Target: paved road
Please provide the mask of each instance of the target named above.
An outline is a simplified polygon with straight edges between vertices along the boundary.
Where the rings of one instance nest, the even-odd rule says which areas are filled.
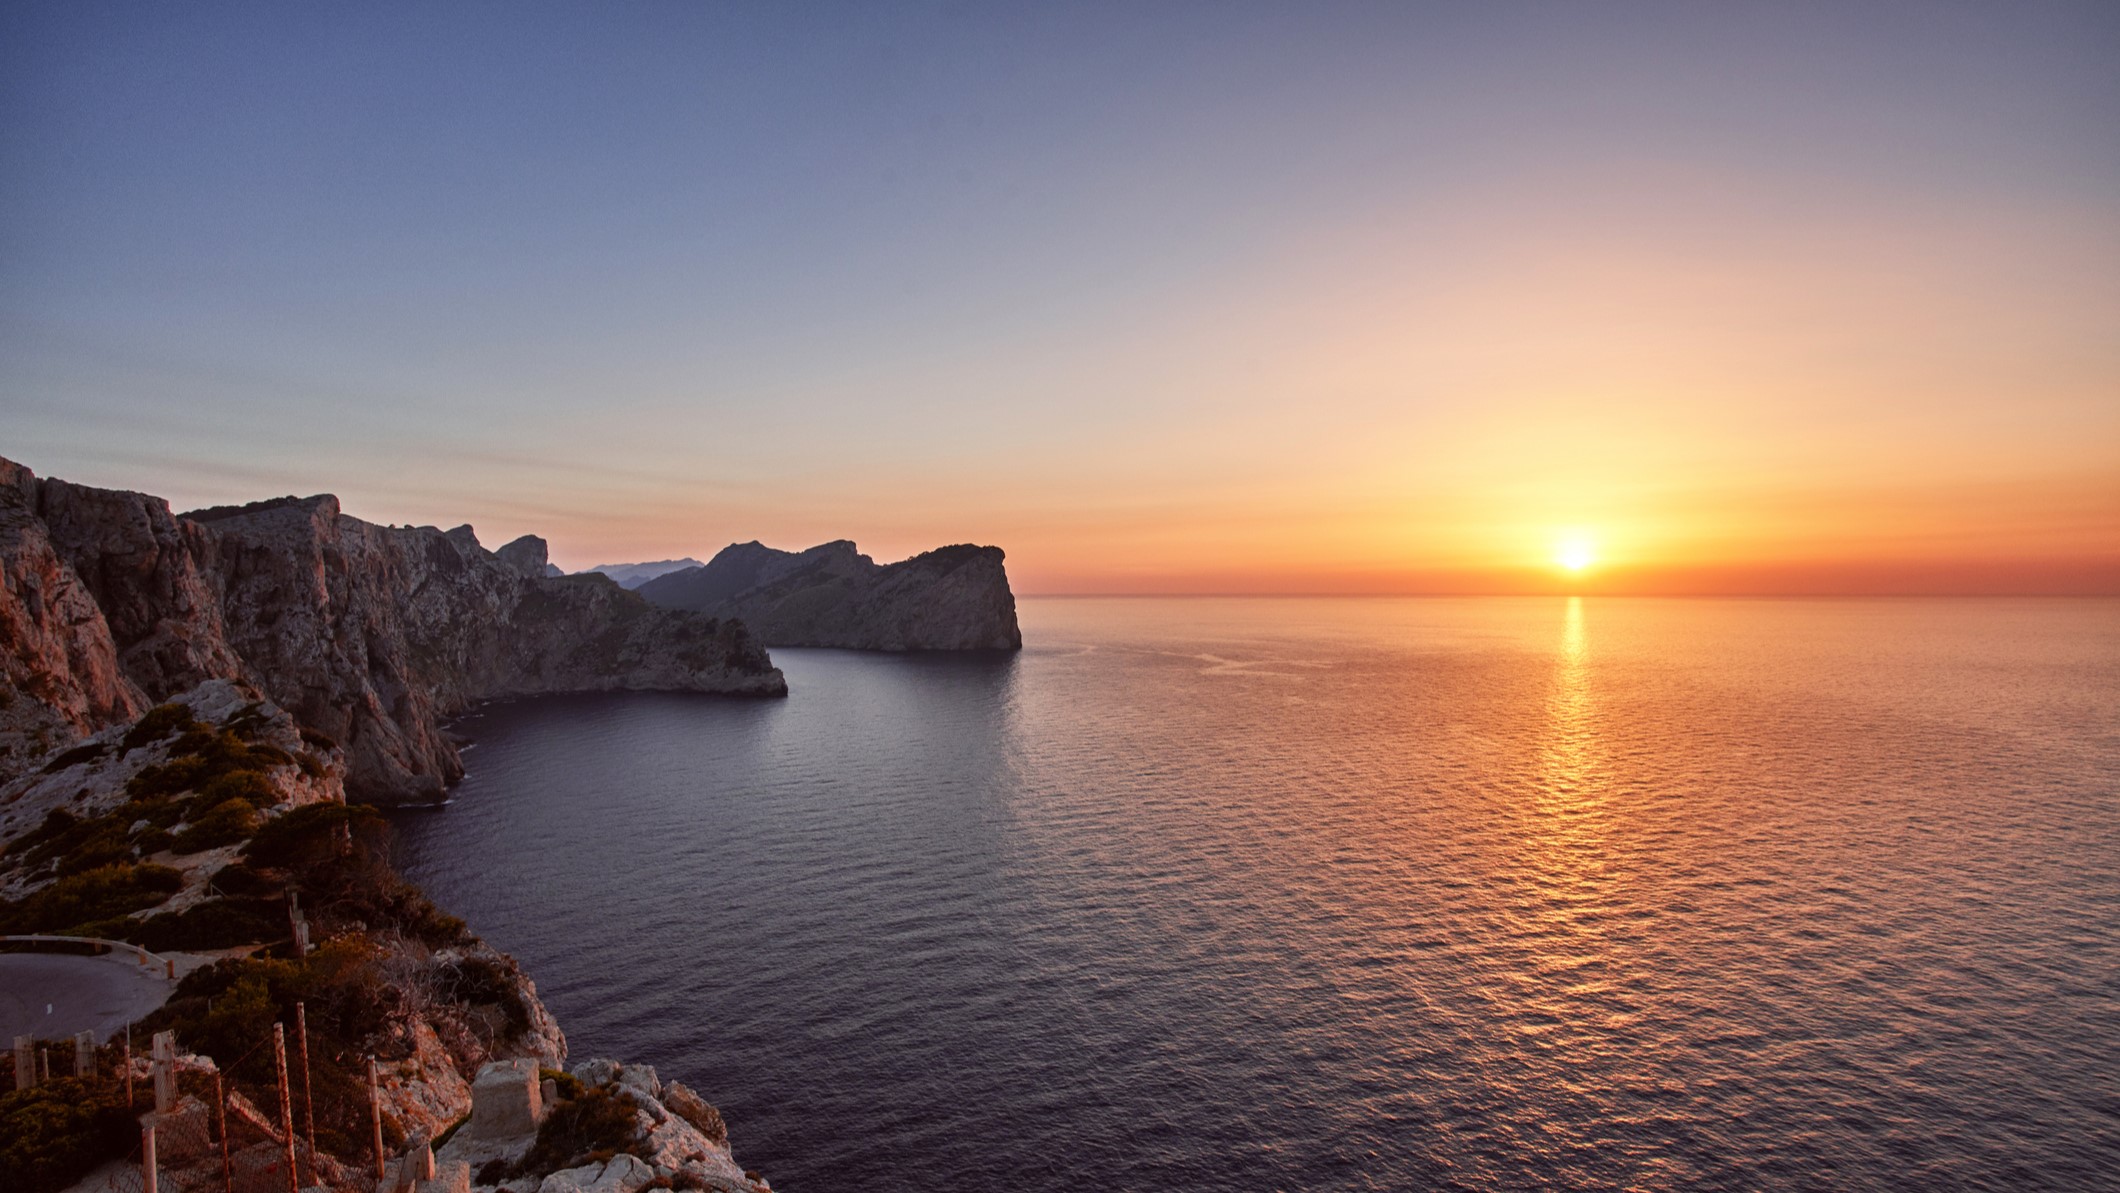
[[[84,1029],[94,1031],[99,1044],[128,1023],[163,1004],[175,985],[146,971],[128,954],[116,953],[98,957],[54,954],[0,953],[0,1048],[8,1047],[17,1034],[30,1034],[47,1039],[66,1037]]]

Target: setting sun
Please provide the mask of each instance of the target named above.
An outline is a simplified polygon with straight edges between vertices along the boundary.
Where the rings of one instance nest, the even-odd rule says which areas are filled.
[[[1564,539],[1557,548],[1554,561],[1565,570],[1572,573],[1580,573],[1589,567],[1595,560],[1594,546],[1589,539],[1577,536]]]

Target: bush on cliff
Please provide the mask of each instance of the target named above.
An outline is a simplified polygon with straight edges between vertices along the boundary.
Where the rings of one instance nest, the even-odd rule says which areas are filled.
[[[122,750],[127,751],[157,742],[176,732],[185,732],[207,728],[204,724],[195,720],[190,707],[178,701],[154,707],[141,717],[126,733],[121,741]]]
[[[182,912],[161,914],[141,920],[125,920],[114,936],[154,951],[204,951],[236,947],[286,937],[290,929],[284,906],[275,899],[223,898],[200,903]]]
[[[388,825],[372,807],[335,804],[306,805],[265,824],[254,836],[242,855],[250,867],[285,872],[289,884],[300,891],[313,921],[331,929],[396,929],[438,948],[468,939],[463,921],[440,912],[421,892],[398,876],[388,863]]]
[[[134,800],[198,791],[212,795],[215,802],[240,795],[264,806],[272,802],[269,784],[265,780],[265,771],[293,762],[292,756],[274,747],[249,745],[233,732],[201,726],[183,734],[171,747],[171,757],[165,762],[142,769],[127,782],[126,791]],[[235,777],[248,774],[248,780]]]
[[[402,994],[394,987],[383,953],[369,937],[351,936],[326,941],[303,959],[256,957],[222,961],[186,976],[168,1003],[138,1023],[139,1034],[173,1030],[182,1047],[213,1058],[232,1084],[263,1106],[273,1099],[276,1079],[271,1037],[274,1023],[286,1024],[290,1057],[295,1053],[295,1003],[305,1003],[312,1089],[315,1099],[319,1147],[338,1155],[360,1152],[368,1129],[364,1060],[371,1055],[386,1054],[391,1016],[403,1010]]]
[[[515,1168],[517,1175],[535,1175],[609,1159],[623,1151],[647,1158],[645,1143],[638,1129],[638,1104],[632,1096],[607,1085],[584,1089],[579,1096],[561,1101],[540,1123],[535,1143]]]
[[[140,1129],[115,1082],[63,1076],[0,1097],[0,1172],[9,1175],[8,1188],[23,1193],[49,1193],[77,1182],[99,1163],[124,1156],[138,1143]]]
[[[183,831],[175,835],[172,846],[178,854],[190,854],[240,841],[250,836],[257,826],[258,816],[253,804],[244,798],[228,798],[203,813]]]
[[[65,933],[64,929],[121,916],[159,904],[183,885],[180,872],[164,866],[115,864],[68,876],[15,902],[0,902],[0,934]]]

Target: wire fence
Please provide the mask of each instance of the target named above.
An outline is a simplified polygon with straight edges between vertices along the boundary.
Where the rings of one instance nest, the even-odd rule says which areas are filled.
[[[293,1193],[318,1187],[371,1193],[377,1186],[378,1154],[388,1143],[372,1080],[361,1084],[357,1096],[341,1081],[321,1090],[315,1081],[302,1005],[290,1023],[273,1023],[272,1030],[225,1064],[179,1051],[171,1032],[140,1041],[130,1031],[100,1047],[84,1036],[61,1041],[20,1038],[0,1058],[0,1091],[33,1091],[51,1106],[55,1133],[86,1124],[71,1134],[55,1134],[59,1151],[102,1158],[84,1177],[62,1178],[60,1167],[31,1175],[26,1188],[55,1188],[78,1184],[95,1193]],[[351,1132],[356,1121],[370,1129]],[[350,1166],[337,1156],[357,1157]]]

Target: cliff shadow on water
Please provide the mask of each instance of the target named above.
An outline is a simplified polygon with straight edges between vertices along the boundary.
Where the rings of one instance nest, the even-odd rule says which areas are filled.
[[[986,1046],[1006,1051],[1005,1016],[988,1015],[954,991],[1005,997],[1022,986],[997,907],[1010,897],[1020,791],[1019,657],[1015,652],[882,654],[828,649],[776,649],[792,691],[784,702],[723,701],[644,693],[549,697],[487,705],[453,727],[470,739],[466,776],[447,809],[397,816],[403,870],[494,942],[521,957],[579,1049],[592,1054],[614,1040],[653,1049],[665,1073],[695,1084],[740,1077],[744,1102],[719,1102],[759,1156],[788,1155],[802,1124],[844,1119],[861,1091],[888,1087],[903,1060],[892,1043],[909,1008],[892,993],[916,988],[942,940],[970,940],[945,983],[944,1005],[926,1009],[910,1046],[940,1055],[934,1036],[990,1038]],[[702,1013],[710,990],[738,994],[739,1010]],[[784,1015],[800,1016],[815,1034],[790,1039]],[[786,1068],[806,1071],[808,1080],[756,1081]],[[809,1156],[821,1171],[840,1158]]]

